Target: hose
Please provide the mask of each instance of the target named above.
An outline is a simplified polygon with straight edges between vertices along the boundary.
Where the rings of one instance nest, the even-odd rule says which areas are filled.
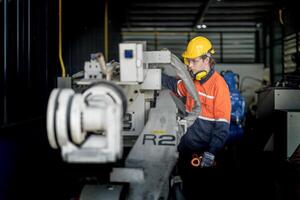
[[[62,76],[63,78],[66,77],[66,72],[64,63],[62,55],[62,0],[59,0],[59,59],[61,67],[62,72]]]
[[[191,78],[187,70],[186,69],[186,65],[181,62],[181,61],[176,55],[172,54],[171,55],[171,64],[175,69],[178,75],[183,81],[189,94],[191,95],[195,102],[195,105],[192,110],[184,119],[187,123],[187,127],[190,127],[198,117],[201,112],[201,104],[199,98],[199,96],[195,87],[194,83]]]

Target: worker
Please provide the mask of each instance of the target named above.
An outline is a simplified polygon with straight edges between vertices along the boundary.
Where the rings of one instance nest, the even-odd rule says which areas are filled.
[[[178,146],[179,156],[179,163],[180,161],[183,169],[187,170],[191,168],[191,161],[195,155],[198,155],[200,159],[199,167],[205,168],[209,168],[214,166],[216,156],[224,147],[227,138],[229,134],[230,117],[231,109],[230,95],[228,87],[225,81],[219,73],[214,68],[215,62],[212,56],[215,53],[211,43],[206,37],[199,36],[192,39],[188,44],[186,50],[182,55],[183,58],[189,72],[194,82],[195,87],[199,95],[199,99],[201,104],[201,112],[193,124],[188,128],[186,133],[182,137]],[[169,76],[163,73],[162,76],[162,82],[163,86],[171,90],[179,96],[181,97],[185,97],[185,106],[187,112],[191,112],[195,103],[191,95],[188,93],[183,81],[174,77]]]

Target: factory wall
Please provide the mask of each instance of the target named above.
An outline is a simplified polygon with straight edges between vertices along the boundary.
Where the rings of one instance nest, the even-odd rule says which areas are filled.
[[[17,199],[30,197],[29,194],[34,198],[32,194],[33,188],[41,191],[45,191],[46,185],[43,177],[47,177],[47,173],[52,166],[50,162],[52,156],[50,148],[48,148],[46,143],[45,120],[45,116],[48,96],[55,84],[58,63],[57,54],[57,3],[49,0],[43,1],[34,0],[22,1],[10,1],[6,0],[1,2],[1,27],[0,86],[0,186],[0,199]]]
[[[79,1],[64,0],[63,20],[64,50],[63,49],[67,72],[70,76],[84,69],[84,62],[90,60],[90,54],[99,52],[105,53],[104,41],[105,41],[104,27],[105,13],[105,1],[92,0],[87,3],[83,3]],[[114,1],[108,1],[108,61],[113,59],[118,60],[118,45],[121,40],[120,29],[120,25],[122,22],[122,12],[119,7],[113,6],[118,2]]]
[[[2,1],[1,6],[1,10],[6,12],[6,19],[1,15],[3,23],[1,46],[2,53],[0,57],[1,64],[0,67],[1,74],[0,82],[1,86],[0,99],[0,126],[8,126],[24,121],[42,117],[45,112],[46,104],[49,92],[55,86],[55,78],[58,64],[57,53],[56,23],[57,19],[57,15],[56,4],[51,1],[45,1],[43,2],[30,0],[28,1]]]

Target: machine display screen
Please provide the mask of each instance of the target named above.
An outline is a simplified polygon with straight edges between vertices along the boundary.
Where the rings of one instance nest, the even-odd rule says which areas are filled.
[[[125,58],[131,59],[132,57],[133,59],[133,50],[125,50],[124,53]]]

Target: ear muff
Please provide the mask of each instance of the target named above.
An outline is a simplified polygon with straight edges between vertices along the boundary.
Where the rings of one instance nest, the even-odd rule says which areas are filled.
[[[207,74],[208,73],[204,70],[198,72],[193,76],[195,76],[195,80],[199,81],[204,78]]]

